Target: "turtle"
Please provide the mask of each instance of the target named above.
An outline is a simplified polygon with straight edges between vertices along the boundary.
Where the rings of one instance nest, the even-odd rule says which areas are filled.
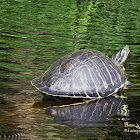
[[[95,99],[96,98],[103,98],[112,95],[113,93],[117,93],[120,89],[122,89],[128,85],[130,84],[127,79],[126,73],[125,72],[125,68],[123,67],[123,63],[126,59],[130,51],[128,46],[126,45],[119,51],[110,58],[102,53],[96,50],[86,50],[86,49],[73,52],[61,58],[52,65],[43,75],[32,80],[31,83],[34,86],[40,91],[49,95],[62,97],[81,98]]]

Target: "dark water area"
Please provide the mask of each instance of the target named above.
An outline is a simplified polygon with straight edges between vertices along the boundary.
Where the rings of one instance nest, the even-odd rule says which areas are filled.
[[[140,0],[129,0],[131,1],[122,0],[118,1],[114,0],[87,0],[83,1],[67,0],[63,1],[59,0],[50,1],[52,0],[0,0],[0,85],[0,139],[3,140],[13,139],[36,140],[113,140],[129,140],[133,139],[136,140],[140,139]],[[91,49],[100,51],[110,57],[117,51],[126,45],[130,46],[130,52],[128,57],[124,64],[127,76],[131,84],[129,88],[124,90],[119,93],[109,97],[97,100],[72,99],[68,98],[57,98],[53,99],[43,95],[31,85],[30,81],[34,78],[43,74],[55,61],[69,53],[77,50],[86,49]]]

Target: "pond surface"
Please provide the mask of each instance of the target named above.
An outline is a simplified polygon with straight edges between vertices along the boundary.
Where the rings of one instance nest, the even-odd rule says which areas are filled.
[[[122,0],[118,1],[114,0],[87,0],[83,1],[75,0],[52,0],[0,0],[0,74],[0,139],[4,140],[11,139],[38,140],[113,140],[123,140],[140,139],[140,60],[140,0]],[[131,83],[131,87],[122,91],[119,95],[114,95],[110,97],[98,100],[81,100],[62,98],[50,99],[50,97],[45,97],[31,85],[30,81],[34,78],[42,74],[57,60],[67,54],[76,50],[85,49],[92,49],[100,51],[110,57],[117,51],[121,49],[124,45],[128,45],[130,49],[130,53],[124,65],[128,79]]]

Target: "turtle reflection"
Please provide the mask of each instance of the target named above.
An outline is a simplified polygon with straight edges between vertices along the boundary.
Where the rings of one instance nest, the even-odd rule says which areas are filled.
[[[109,121],[114,119],[113,116],[118,115],[125,116],[123,117],[128,117],[129,112],[127,108],[126,107],[124,112],[124,108],[123,106],[123,111],[121,111],[123,105],[124,107],[124,103],[126,100],[127,99],[123,96],[111,96],[109,97],[93,101],[88,101],[84,103],[78,104],[74,104],[66,106],[53,107],[49,108],[46,109],[46,114],[54,117],[56,123],[69,125],[69,126],[78,128],[85,127],[95,127],[106,126],[105,123],[101,123],[104,121]]]

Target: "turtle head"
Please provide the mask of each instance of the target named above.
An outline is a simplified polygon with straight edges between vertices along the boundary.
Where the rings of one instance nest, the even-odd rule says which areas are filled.
[[[123,61],[124,63],[129,53],[129,48],[126,44],[126,46],[121,49],[121,50],[116,53],[117,54],[112,55],[112,60],[118,65],[123,64]]]

